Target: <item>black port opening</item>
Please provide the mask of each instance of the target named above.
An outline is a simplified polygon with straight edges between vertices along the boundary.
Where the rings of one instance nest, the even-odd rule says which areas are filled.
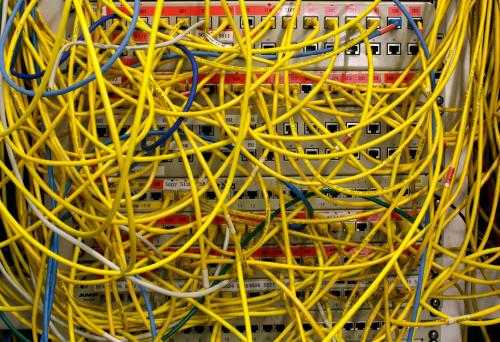
[[[127,130],[128,132],[129,126],[124,126],[120,129],[119,134],[119,135],[123,135],[126,134]]]
[[[299,196],[294,192],[290,192],[290,197],[295,199],[296,198]]]
[[[302,84],[301,87],[301,92],[304,93],[308,93],[312,91],[313,86],[310,84]]]
[[[272,191],[268,190],[267,193],[268,197],[271,198],[275,198],[277,197]]]
[[[336,297],[340,297],[341,295],[341,290],[331,290],[330,292],[332,295]]]
[[[319,150],[315,148],[307,148],[306,150],[305,148],[305,153],[309,155],[315,155],[319,154]]]
[[[315,125],[311,125],[311,127],[309,127],[306,123],[304,126],[304,133],[307,134],[313,134],[313,132],[311,128],[312,127],[316,130],[317,130],[317,127]]]
[[[346,122],[346,127],[349,128],[350,128],[354,127],[358,124],[353,122],[348,122],[347,124]]]
[[[204,326],[195,326],[194,329],[195,332],[199,334],[203,333],[204,331]]]
[[[229,329],[227,327],[223,326],[222,327],[222,332],[225,333],[229,333]]]
[[[182,332],[185,334],[190,334],[191,332],[191,328],[186,328],[188,329],[184,329]]]
[[[210,160],[210,159],[212,156],[213,155],[212,152],[202,152],[202,154],[203,158],[207,161]]]
[[[357,159],[359,160],[360,158],[360,153],[359,152],[355,152],[354,154],[353,152],[353,156]]]
[[[255,24],[255,19],[252,15],[251,17],[248,17],[248,25],[250,28],[254,28]],[[244,29],[244,24],[243,17],[241,17],[240,20],[240,28]]]
[[[326,127],[329,132],[334,133],[332,132],[337,132],[339,129],[339,124],[337,123],[328,122],[330,123],[326,123]]]
[[[213,94],[215,93],[217,89],[216,85],[207,85],[206,84],[205,89],[207,89],[207,94]]]
[[[258,325],[251,325],[251,331],[254,333],[258,332],[259,328],[258,330]]]
[[[423,21],[422,17],[412,17],[412,18],[415,22],[417,25],[417,27],[419,27],[423,28]],[[413,30],[413,29],[412,25],[408,22],[408,29]]]
[[[313,327],[309,324],[306,323],[302,325],[305,332],[306,331],[313,329],[311,328]]]
[[[270,49],[275,48],[275,43],[261,43],[261,48],[264,49]],[[274,53],[273,53],[267,53],[265,54],[274,55]]]
[[[370,326],[370,329],[373,330],[379,330],[381,325],[380,322],[372,322]]]
[[[189,155],[187,156],[188,162],[193,162],[194,160],[194,155]]]
[[[227,157],[231,154],[231,150],[229,150],[225,149],[221,151],[222,154]]]
[[[394,154],[396,152],[397,148],[391,147],[390,146],[387,150],[388,154],[388,156],[390,156]]]
[[[350,322],[346,323],[344,326],[344,330],[349,331],[355,330],[354,329],[354,323]]]
[[[357,222],[356,225],[356,230],[359,231],[366,231],[368,228],[368,223],[366,222]]]
[[[206,136],[213,136],[214,134],[214,127],[212,126],[200,126],[200,133]]]
[[[254,298],[259,296],[261,294],[258,292],[250,292],[249,295],[250,298]]]
[[[243,325],[237,325],[236,328],[239,332],[244,332],[245,330],[245,326]]]
[[[266,157],[266,161],[274,161],[274,152],[269,152],[267,156]]]
[[[106,127],[97,127],[96,132],[97,130],[97,136],[100,137],[108,137],[109,133],[108,132],[108,128]]]
[[[372,148],[368,149],[368,155],[373,158],[376,159],[380,159],[380,149],[378,148]]]
[[[400,55],[401,53],[401,44],[397,43],[388,43],[387,46],[387,54],[390,55]]]
[[[207,199],[212,200],[214,200],[216,197],[216,193],[213,191],[208,191],[206,194]]]
[[[152,192],[151,195],[152,200],[158,201],[163,199],[163,193],[161,192]]]
[[[285,325],[283,324],[276,324],[276,326],[275,327],[277,332],[281,332],[285,329]]]
[[[257,152],[255,151],[257,150],[251,150],[247,152],[249,152],[249,154],[250,154],[255,157],[256,157]],[[243,155],[242,158],[243,161],[247,161],[248,159],[247,157]]]
[[[380,55],[381,53],[381,44],[379,43],[371,43],[370,46],[370,50],[371,48],[372,55]]]
[[[416,158],[417,154],[417,148],[409,148],[409,155],[411,160],[414,160]]]
[[[380,134],[381,129],[380,124],[381,123],[372,123],[367,126],[367,133],[370,134]]]
[[[269,324],[264,324],[262,327],[264,332],[272,332],[273,330],[273,325]]]
[[[419,51],[419,49],[418,44],[409,43],[408,46],[408,55],[417,55]]]
[[[344,290],[344,297],[349,298],[352,293],[352,291],[350,290]]]
[[[139,199],[139,201],[145,201],[147,196],[147,194],[142,195]]]
[[[324,48],[329,50],[333,50],[333,43],[324,43]]]
[[[247,198],[250,199],[256,199],[258,195],[258,192],[254,190],[248,190],[247,193]]]
[[[355,327],[356,325],[356,330],[360,330],[363,331],[365,329],[366,325],[366,323],[364,322],[356,322]]]
[[[231,29],[231,25],[229,23],[228,19],[225,17],[219,17],[219,26],[221,26],[223,22],[227,22],[226,28],[224,29],[228,30],[226,29]]]
[[[296,293],[296,297],[300,299],[304,298],[304,292],[300,291],[299,291],[297,292]]]
[[[318,45],[315,44],[311,45],[304,47],[304,51],[306,52],[310,52],[315,51],[317,50],[317,46]]]
[[[359,45],[355,45],[351,47],[346,50],[346,54],[349,55],[359,55]]]
[[[283,130],[284,135],[290,135],[292,134],[291,127],[290,123],[284,123]],[[297,131],[297,124],[295,124],[295,128]]]

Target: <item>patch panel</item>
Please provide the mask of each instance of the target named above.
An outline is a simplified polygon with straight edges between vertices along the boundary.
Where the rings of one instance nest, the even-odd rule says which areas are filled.
[[[322,35],[335,28],[335,23],[340,26],[349,22],[365,9],[369,2],[360,2],[353,9],[348,2],[340,1],[334,4],[324,1],[316,1],[312,2],[304,2],[309,12],[300,12],[294,24],[293,31],[293,36],[298,42],[303,41],[314,27],[319,26],[319,31]],[[381,46],[386,46],[390,42],[398,42],[403,46],[415,42],[414,35],[410,30],[401,30],[405,27],[411,28],[406,19],[402,15],[394,16],[391,3],[382,1],[377,8],[358,24],[366,28],[374,25],[378,27],[393,24],[397,25],[397,29],[385,35],[372,39],[372,43],[381,43]],[[184,26],[204,18],[203,13],[203,6],[199,6],[196,2],[189,3],[172,2],[165,6],[165,18],[171,23],[182,22]],[[281,12],[273,18],[271,28],[264,34],[258,44],[267,42],[276,43],[280,42],[286,29],[291,21],[290,9],[292,5],[286,4]],[[367,62],[365,54],[360,53],[366,48],[362,47],[354,48],[336,57],[336,66],[345,70],[366,70]],[[385,55],[395,55],[389,52],[385,54],[381,47],[379,55],[374,54],[374,66],[376,70],[400,70],[410,63],[413,57],[402,50],[397,64],[381,57]],[[252,1],[247,4],[249,26],[254,28],[267,18],[268,11],[276,2]],[[412,13],[418,14],[414,19],[425,25],[423,18],[426,18],[426,22],[433,22],[435,8],[430,1],[415,1],[409,6]],[[239,2],[229,1],[228,4],[238,28],[242,28],[242,18],[239,14]],[[214,2],[212,6],[216,14],[212,15],[213,23],[219,26],[224,18],[222,7]],[[306,70],[323,70],[329,62],[325,60],[304,68]],[[144,1],[142,7],[148,9],[146,12],[151,12],[154,7],[154,2]],[[220,41],[225,44],[236,43],[232,34]],[[167,64],[163,67],[167,70],[173,69],[173,65]],[[234,61],[235,65],[243,66],[242,61]],[[193,13],[190,17],[181,13]],[[224,32],[231,32],[231,28],[226,28]],[[349,33],[353,33],[357,31],[354,27]],[[423,26],[425,35],[427,28]],[[212,27],[213,31],[218,27]]]
[[[366,69],[366,48],[372,49],[375,64],[374,83],[385,87],[396,79],[399,70],[409,63],[419,51],[413,33],[400,28],[409,27],[406,19],[390,16],[389,3],[383,2],[360,24],[366,27],[396,24],[399,30],[392,31],[390,35],[374,38],[368,48],[364,44],[356,45],[337,57],[335,71],[328,75],[330,80],[352,84],[367,84],[367,72],[355,72]],[[141,219],[152,212],[161,210],[162,201],[189,199],[191,187],[199,189],[207,182],[203,180],[200,160],[190,151],[187,157],[198,184],[192,184],[186,179],[181,157],[175,144],[169,143],[161,153],[163,158],[151,188],[134,205],[135,214]],[[317,214],[340,220],[313,226],[319,231],[329,232],[328,239],[349,240],[344,249],[327,249],[332,245],[325,244],[325,255],[330,256],[335,252],[344,264],[355,250],[349,244],[359,245],[379,220],[381,215],[358,219],[351,217],[345,221],[339,218],[360,215],[371,208],[361,208],[354,210],[345,204],[361,200],[355,196],[327,194],[331,202],[313,196],[310,200]],[[255,48],[271,49],[279,45],[285,30],[293,30],[293,39],[299,42],[318,25],[320,34],[327,33],[338,25],[349,23],[358,13],[349,13],[348,2],[305,1],[306,5],[315,4],[311,14],[301,12],[293,28],[289,17],[281,13],[274,18],[272,28],[255,44]],[[370,142],[396,122],[380,120],[360,128],[361,109],[352,101],[343,101],[336,90],[330,93],[336,108],[308,109],[320,126],[305,121],[297,113],[293,118],[299,135],[317,135],[313,131],[339,132],[344,124],[349,128],[358,128],[359,144]],[[265,215],[270,208],[277,209],[279,181],[263,172],[259,175],[266,184],[266,193],[254,182],[250,187],[244,184],[249,178],[238,171],[229,198],[242,190],[241,200],[231,206],[231,210],[249,211],[256,215]],[[357,297],[370,282],[366,279],[358,289],[356,277],[344,277],[335,283],[323,300],[332,308],[332,325],[341,318],[343,305],[351,297]],[[363,333],[368,330],[368,340],[373,340],[378,332],[384,328],[383,317],[371,317],[370,305],[365,305],[344,327],[343,338],[347,341],[359,341]],[[256,341],[274,340],[290,323],[275,317],[252,317],[251,330]],[[311,241],[292,232],[289,237],[293,259],[296,264],[310,266],[318,265],[317,251]],[[262,273],[244,269],[248,297],[257,302],[265,295],[278,290],[275,284],[264,277]],[[185,119],[185,131],[220,140],[228,139],[228,134],[212,120],[201,117]],[[208,341],[214,328],[213,321],[200,319],[189,324],[175,337],[175,341]],[[373,165],[366,156],[382,161],[396,151],[399,141],[397,137],[379,146],[374,146],[353,154],[362,166]],[[280,236],[274,236],[254,252],[252,260],[286,263],[283,247],[275,241]],[[299,145],[306,154],[312,156],[335,151],[334,139],[348,147],[349,141],[343,134],[332,139],[319,139]],[[179,15],[169,9],[194,7],[191,2],[184,3],[172,1],[165,19],[184,28],[204,18],[197,10],[190,11],[193,15]],[[290,72],[290,89],[299,93],[295,102],[309,95],[315,85],[314,79]],[[188,205],[175,218],[168,216],[161,219],[154,225],[166,229],[175,229],[193,220],[193,208]],[[155,236],[154,245],[159,246],[167,243],[164,253],[169,253],[182,246],[196,230],[195,226],[175,242],[171,234]],[[202,152],[202,156],[212,170],[217,170],[231,151],[229,144],[225,147]],[[299,178],[288,157],[270,151],[263,164],[274,170],[278,158],[284,160],[280,169],[281,174]],[[248,25],[253,28],[266,19],[256,6],[268,8],[276,2],[248,1]],[[227,72],[225,86],[228,90],[224,102],[244,92],[242,81],[233,72]],[[221,246],[227,224],[219,215],[208,230],[215,235],[210,242]],[[428,1],[414,1],[411,6],[423,16],[415,18],[429,23],[435,8]],[[216,306],[227,298],[235,298],[239,290],[235,281],[209,300]],[[88,292],[77,286],[78,298],[87,299],[89,303],[99,304],[104,301],[102,288]],[[168,267],[193,270],[199,267],[199,258],[182,256]],[[374,189],[374,185],[366,178],[340,184],[344,188],[363,192]],[[218,93],[220,77],[216,75],[203,86],[215,105],[220,104]],[[190,90],[189,79],[185,84],[177,84],[170,94],[175,104],[180,105],[184,100],[182,93]],[[239,110],[229,109],[219,113],[229,126],[239,127]],[[420,141],[418,137],[401,154],[401,164],[415,158]],[[440,331],[420,328],[414,341],[433,341],[439,337]],[[252,102],[250,108],[253,130],[265,127],[265,121],[258,115],[260,108]],[[204,201],[203,215],[209,212],[208,208],[217,201],[216,193],[210,185],[202,196]],[[338,170],[335,179],[355,175],[359,172],[354,163],[348,162]],[[271,91],[275,86],[274,80],[269,80],[259,90],[267,105],[271,108]],[[129,132],[131,123],[118,107],[116,111],[121,135]],[[340,158],[331,158],[319,173],[325,177],[339,165]],[[245,332],[245,325],[238,313],[232,313],[229,322],[240,332]],[[326,61],[303,68],[316,77],[321,77]],[[384,188],[393,182],[389,175],[375,173],[371,177]],[[207,26],[214,30],[228,19],[213,13]],[[321,47],[333,49],[333,42],[321,42],[304,47],[303,52],[313,52]],[[103,120],[97,123],[97,134],[104,142],[109,135],[108,128]],[[238,2],[227,2],[234,13],[236,25],[241,29],[245,24],[237,13]],[[311,296],[314,286],[298,289],[295,295],[303,301]],[[282,121],[274,129],[284,135],[291,135],[291,123]],[[145,187],[145,179],[137,178],[130,182],[135,194]],[[169,271],[171,278],[179,288],[186,284],[182,274]],[[249,152],[259,160],[265,148],[252,139],[254,148]],[[309,100],[318,108],[326,101],[322,90]],[[119,287],[120,297],[124,303],[132,303],[125,283]],[[372,240],[374,246],[382,246],[386,239],[384,232],[379,230]],[[410,213],[421,204],[420,200],[400,205],[401,209]],[[236,231],[248,233],[254,224],[237,222]],[[222,341],[237,341],[236,337],[222,326]],[[285,141],[283,148],[297,153],[298,141]],[[411,185],[417,192],[427,180],[425,173]],[[224,171],[217,179],[220,191],[226,187]],[[171,126],[164,119],[154,123],[162,131]],[[290,221],[293,232],[295,223],[306,217],[304,211]],[[313,307],[310,312],[317,322],[324,323],[320,314]],[[252,165],[245,156],[241,156],[241,166],[251,170]],[[283,196],[297,198],[296,193],[283,187]],[[284,310],[284,303],[271,303],[269,309]],[[166,301],[165,297],[153,295],[156,306]],[[210,275],[215,272],[215,262],[208,257]],[[408,282],[415,287],[416,273],[410,273]],[[299,162],[305,178],[310,176],[310,171]],[[235,43],[231,34],[226,29],[227,44]],[[185,253],[200,254],[196,244]],[[242,59],[232,62],[231,67],[244,66]],[[430,320],[430,313],[423,309],[422,320]],[[304,321],[301,327],[306,331],[312,330],[312,326]],[[403,229],[398,217],[393,217],[397,229]],[[172,70],[173,63],[166,62],[163,71]],[[84,255],[80,264],[92,264]],[[409,175],[402,173],[395,178],[400,181]],[[357,7],[360,12],[368,4],[363,2]],[[348,94],[355,98],[357,92],[347,89]],[[155,2],[144,1],[144,6],[154,6]],[[405,111],[398,106],[395,111],[404,115]],[[310,160],[316,168],[322,161]],[[116,182],[115,174],[110,177],[109,182]],[[146,172],[140,177],[151,177],[151,173]],[[221,258],[209,247],[212,256]],[[409,251],[407,259],[416,258]],[[335,13],[327,11],[337,5]],[[268,194],[269,204],[262,201]],[[300,59],[292,58],[291,63],[297,63]],[[348,34],[357,34],[354,27]],[[377,293],[373,298],[381,298],[381,293]],[[299,191],[306,192],[306,187],[300,187]],[[280,107],[278,117],[285,111]],[[157,138],[148,138],[150,144]],[[401,284],[398,293],[404,293]],[[234,251],[234,245],[230,244],[230,251]],[[413,194],[409,189],[405,196]],[[370,270],[376,273],[378,266]],[[277,274],[286,274],[278,269]],[[438,302],[429,302],[434,307]],[[95,241],[96,250],[100,245]]]
[[[368,329],[368,336],[374,336],[380,331],[383,326],[383,322],[380,319],[370,322],[370,327],[366,327],[367,321],[356,321],[348,322],[347,327],[343,332],[343,339],[350,342],[358,341],[366,329]],[[287,327],[287,323],[271,323],[267,318],[255,318],[260,323],[251,325],[251,328],[255,334],[255,338],[261,341],[272,341]],[[185,328],[181,334],[176,339],[176,341],[186,342],[190,342],[194,341],[201,342],[210,338],[210,330],[203,326],[197,325],[197,326]],[[228,342],[239,341],[227,328],[222,326],[222,341]],[[414,340],[416,342],[424,342],[429,338],[428,334],[423,334],[419,333]],[[235,325],[238,331],[242,332],[246,329],[240,318],[239,323]],[[312,330],[312,326],[308,323],[303,323],[302,328],[306,331]],[[316,316],[320,315],[314,310],[312,313]],[[335,324],[336,320],[330,323]],[[322,318],[318,318],[322,323]],[[338,311],[335,311],[336,317]],[[369,315],[367,311],[365,315]],[[422,330],[429,330],[424,328]]]

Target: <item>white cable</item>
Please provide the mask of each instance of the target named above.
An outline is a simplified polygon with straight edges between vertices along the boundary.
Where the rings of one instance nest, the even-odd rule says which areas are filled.
[[[74,42],[69,42],[62,46],[58,53],[55,64],[56,67],[52,69],[48,86],[49,89],[53,89],[55,84],[55,79],[57,71],[57,66],[59,65],[63,55],[68,48],[75,46],[85,46],[88,44],[84,41],[72,41]],[[186,36],[204,24],[204,20],[201,20],[188,28],[184,31],[170,40],[156,44],[153,46],[157,49],[167,47],[176,43],[181,40]],[[116,50],[121,46],[116,45],[97,43],[92,43],[95,48],[107,50]],[[141,44],[139,45],[130,45],[125,47],[125,51],[146,50],[149,48],[149,44]]]
[[[113,342],[120,342],[125,341],[120,339],[119,339],[113,336],[106,332],[104,332],[103,337],[107,340]]]

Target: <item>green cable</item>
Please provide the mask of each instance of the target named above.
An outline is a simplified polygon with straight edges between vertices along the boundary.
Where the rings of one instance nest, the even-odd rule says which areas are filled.
[[[4,313],[5,312],[0,312],[0,318],[5,324],[15,335],[18,338],[23,342],[32,342],[22,334],[12,323]]]
[[[198,310],[195,306],[173,327],[170,330],[166,335],[161,338],[164,342],[171,337],[181,329]],[[259,234],[265,226],[265,221],[263,221],[251,232],[245,237],[241,243],[241,248],[245,248],[255,236]],[[404,211],[398,208],[394,208],[394,212],[398,215],[411,223],[415,223],[415,219],[410,215]],[[362,197],[385,208],[389,208],[392,206],[375,197]],[[338,192],[328,188],[325,188],[320,191],[323,194],[337,196]],[[287,209],[301,200],[299,198],[295,198],[285,204],[285,209]],[[231,268],[232,264],[225,264],[221,271],[220,275],[224,275]],[[277,217],[280,212],[280,208],[271,214],[271,220]],[[303,195],[307,198],[314,196],[317,193],[310,192]],[[202,298],[198,302],[203,305],[205,298]],[[214,281],[211,286],[217,285],[220,281]],[[423,226],[419,225],[419,226],[422,230]]]

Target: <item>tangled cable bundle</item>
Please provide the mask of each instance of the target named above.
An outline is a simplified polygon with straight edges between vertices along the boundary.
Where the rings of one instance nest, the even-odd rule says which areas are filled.
[[[480,327],[487,339],[486,326],[499,323],[498,208],[500,189],[500,63],[500,0],[437,1],[434,21],[425,27],[413,19],[400,1],[394,0],[418,39],[418,55],[389,82],[380,82],[371,48],[366,48],[365,82],[348,82],[349,72],[338,72],[336,61],[356,46],[370,47],[371,40],[395,30],[397,25],[374,22],[364,28],[366,17],[382,0],[374,0],[345,25],[334,20],[328,29],[312,18],[307,38],[296,43],[293,31],[303,2],[297,0],[277,45],[259,48],[263,37],[276,27],[276,17],[287,3],[277,0],[258,24],[248,18],[245,2],[219,2],[225,18],[210,28],[212,1],[204,0],[204,17],[194,24],[167,21],[163,9],[167,1],[150,2],[155,10],[148,22],[139,11],[140,2],[65,0],[58,31],[52,32],[38,11],[38,1],[2,1],[1,63],[2,89],[0,139],[1,231],[0,252],[0,317],[20,341],[30,340],[19,329],[32,329],[32,341],[104,341],[171,340],[197,326],[207,327],[214,342],[229,333],[243,342],[255,339],[254,320],[271,316],[285,323],[274,338],[278,341],[345,341],[346,326],[363,310],[369,310],[364,326],[383,321],[379,330],[361,329],[360,341],[411,341],[418,328],[454,324]],[[452,107],[442,98],[446,87],[465,61],[469,64],[459,105]],[[462,218],[465,228],[460,244],[446,245],[442,236]],[[452,316],[431,300],[464,302],[464,315]],[[256,295],[248,290],[256,277],[271,285]],[[333,291],[340,284],[352,284],[349,296],[341,297]],[[235,44],[217,41],[222,32],[230,32]],[[233,15],[237,5],[242,24]],[[424,311],[435,316],[422,320]]]

